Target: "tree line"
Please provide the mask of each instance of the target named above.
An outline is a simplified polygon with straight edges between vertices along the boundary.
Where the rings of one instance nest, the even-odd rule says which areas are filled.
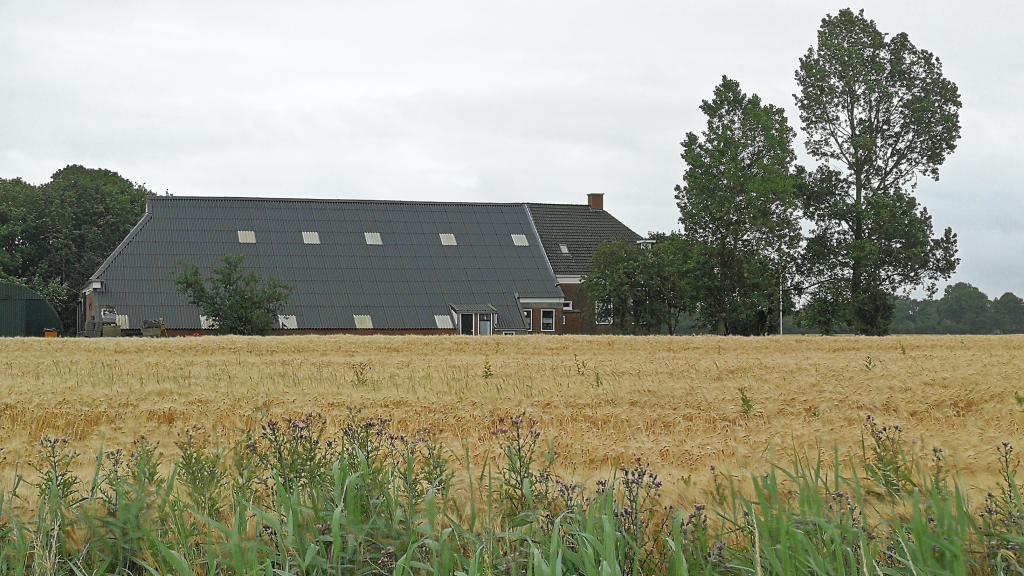
[[[991,299],[982,291],[967,282],[948,285],[940,299],[916,299],[904,296],[893,299],[894,312],[893,331],[899,333],[914,334],[999,334],[1024,333],[1024,300],[1009,291],[999,297]]]
[[[739,82],[726,76],[700,108],[707,120],[702,133],[687,132],[683,145],[684,180],[675,190],[682,232],[658,237],[671,243],[659,251],[657,242],[649,254],[617,244],[601,247],[584,288],[610,311],[621,328],[635,332],[675,331],[675,309],[693,318],[700,330],[728,334],[756,335],[777,331],[780,317],[798,306],[797,318],[802,327],[823,333],[850,330],[859,334],[882,335],[892,330],[898,295],[922,289],[930,296],[958,267],[957,237],[949,227],[936,234],[929,212],[915,197],[918,178],[939,179],[939,170],[960,139],[960,96],[957,86],[944,76],[940,60],[929,51],[916,47],[905,33],[888,36],[861,12],[846,9],[822,19],[816,42],[800,59],[794,76],[799,90],[794,96],[808,155],[817,166],[798,166],[793,144],[796,137],[783,109],[743,90]],[[649,286],[650,278],[668,278],[673,288],[663,290]],[[658,253],[674,252],[670,265]]]
[[[86,168],[78,165],[70,165],[54,173],[49,181],[36,186],[21,179],[0,179],[0,280],[24,285],[41,294],[58,311],[65,333],[76,326],[78,294],[90,277],[139,220],[145,210],[145,199],[151,193],[142,185],[131,182],[110,170]]]

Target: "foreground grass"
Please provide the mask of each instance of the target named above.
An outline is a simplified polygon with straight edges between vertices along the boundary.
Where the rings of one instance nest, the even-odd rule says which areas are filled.
[[[640,459],[588,487],[554,474],[557,456],[548,451],[536,423],[523,414],[503,418],[491,432],[501,456],[477,470],[444,447],[429,430],[404,437],[387,420],[351,421],[332,437],[321,415],[263,421],[227,450],[190,431],[181,437],[169,474],[162,473],[161,454],[150,442],[140,438],[129,449],[100,452],[90,478],[72,472],[78,459],[63,438],[44,438],[29,478],[19,478],[0,507],[0,574],[537,574],[634,575],[647,574],[1021,574],[1019,550],[1024,540],[1024,500],[1016,476],[1017,460],[1010,444],[1002,444],[991,460],[1000,487],[976,505],[946,471],[946,455],[939,449],[920,460],[904,442],[902,429],[866,419],[856,459],[793,457],[792,464],[736,482],[717,472],[697,502],[665,497],[659,477]]]

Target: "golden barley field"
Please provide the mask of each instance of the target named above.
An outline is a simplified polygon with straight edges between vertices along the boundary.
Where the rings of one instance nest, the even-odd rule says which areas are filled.
[[[641,456],[672,486],[700,485],[712,466],[739,476],[763,469],[794,451],[858,453],[864,416],[871,414],[883,424],[901,424],[913,448],[926,455],[934,445],[942,447],[964,483],[981,487],[995,479],[995,447],[1004,440],[1024,444],[1024,410],[1016,397],[1024,392],[1024,337],[780,337],[758,338],[695,337],[557,337],[291,336],[262,338],[220,337],[163,339],[59,340],[0,339],[0,481],[6,482],[15,468],[30,462],[41,435],[65,436],[87,461],[102,447],[123,447],[142,434],[170,455],[181,432],[196,427],[227,444],[267,414],[286,416],[320,411],[336,426],[350,418],[386,417],[403,433],[429,427],[442,437],[458,458],[467,453],[479,464],[495,453],[496,445],[491,433],[499,419],[522,410],[536,420],[559,454],[560,469],[583,479],[605,474],[615,466]],[[740,388],[753,402],[750,415],[741,411]]]

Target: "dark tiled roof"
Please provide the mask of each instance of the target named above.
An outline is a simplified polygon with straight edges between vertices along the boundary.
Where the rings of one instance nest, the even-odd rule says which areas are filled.
[[[608,241],[622,239],[629,241],[642,240],[641,236],[627,227],[605,210],[595,210],[586,205],[531,203],[527,205],[551,266],[556,275],[584,275],[590,268],[593,254],[598,245]],[[567,245],[570,254],[562,253],[561,244]]]
[[[504,204],[184,197],[157,197],[150,199],[145,217],[92,277],[105,282],[97,304],[115,306],[119,314],[128,314],[131,328],[139,327],[144,319],[163,318],[170,329],[199,329],[199,313],[175,288],[174,281],[182,263],[193,263],[205,271],[219,264],[225,254],[245,255],[245,266],[267,276],[274,276],[293,288],[291,297],[281,314],[296,315],[299,329],[355,329],[353,315],[370,314],[375,329],[437,329],[435,315],[448,314],[451,302],[471,302],[495,306],[498,316],[496,329],[526,329],[516,298],[558,298],[562,297],[524,204]],[[256,244],[242,244],[237,237],[240,230],[255,231]],[[379,232],[383,245],[367,245],[364,232]],[[442,246],[439,233],[454,233],[458,246]],[[303,244],[303,232],[318,232],[320,244]],[[529,246],[515,246],[512,234],[526,234]]]

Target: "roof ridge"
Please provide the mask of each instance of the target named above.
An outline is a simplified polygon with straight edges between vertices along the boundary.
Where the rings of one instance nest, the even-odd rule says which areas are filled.
[[[194,200],[205,201],[237,201],[270,202],[317,203],[324,203],[381,204],[434,205],[460,205],[513,207],[528,204],[523,202],[488,202],[454,201],[410,200],[336,198],[267,197],[239,196],[178,196],[167,195],[150,197],[149,200],[164,201]]]

